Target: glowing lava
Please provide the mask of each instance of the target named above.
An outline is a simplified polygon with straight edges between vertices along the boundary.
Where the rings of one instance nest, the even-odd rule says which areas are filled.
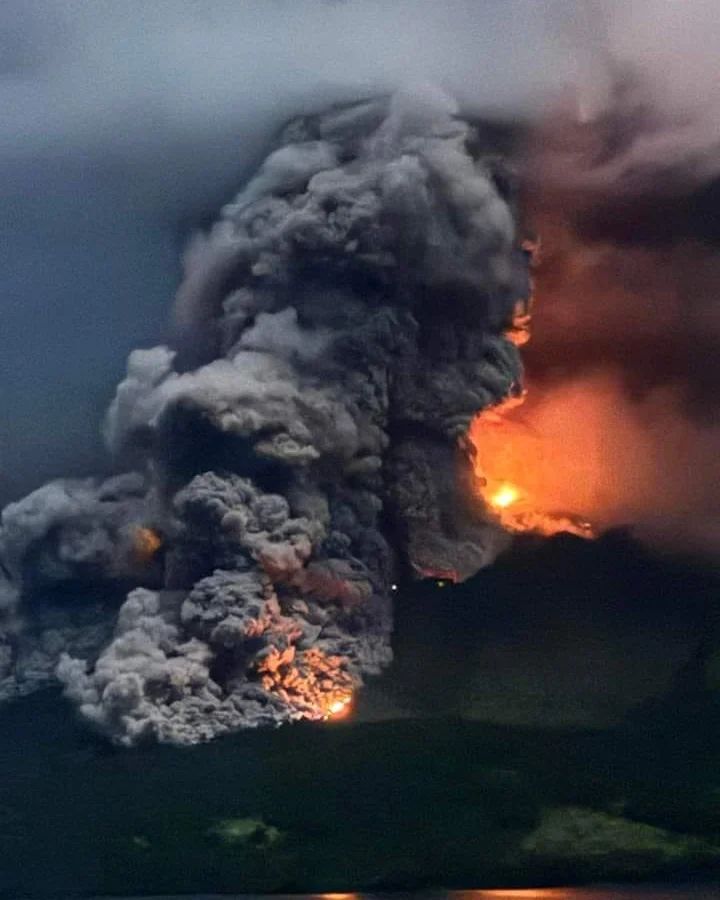
[[[508,484],[504,484],[488,498],[488,501],[493,508],[500,509],[504,509],[512,505],[519,498],[519,491],[514,485]]]
[[[524,403],[527,391],[516,390],[501,403],[475,416],[468,433],[469,448],[473,463],[478,493],[492,515],[505,530],[512,532],[534,532],[549,536],[561,532],[568,532],[584,538],[594,537],[593,528],[584,517],[576,513],[577,507],[566,498],[576,496],[572,483],[563,488],[562,455],[554,432],[551,440],[542,431],[527,425],[518,411]],[[531,304],[530,300],[517,303],[504,336],[518,347],[530,340]],[[533,261],[537,258],[537,244],[528,245],[524,248],[534,254]],[[567,471],[565,481],[572,479],[573,473]]]
[[[273,647],[258,667],[262,685],[268,691],[276,695],[294,709],[297,718],[317,720],[340,719],[350,712],[354,683],[352,676],[345,670],[346,661],[340,656],[326,654],[314,647],[300,652],[291,645],[281,651]]]
[[[332,719],[344,718],[350,711],[351,696],[348,696],[331,701],[327,709],[327,714],[323,717],[327,719],[333,718]]]
[[[572,506],[565,502],[564,491],[557,491],[557,484],[562,482],[561,463],[548,456],[542,435],[527,427],[508,408],[504,415],[496,408],[476,417],[471,425],[469,436],[478,493],[492,515],[505,530],[515,533],[533,532],[549,536],[563,531],[585,538],[595,537],[591,524],[582,515],[564,511]],[[568,485],[567,494],[572,494],[572,485]]]

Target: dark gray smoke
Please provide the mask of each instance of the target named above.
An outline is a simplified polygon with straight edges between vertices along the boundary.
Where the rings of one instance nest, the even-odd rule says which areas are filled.
[[[517,245],[511,178],[494,152],[489,133],[458,118],[454,102],[429,87],[291,122],[257,174],[227,207],[209,233],[191,243],[176,307],[177,346],[135,351],[108,412],[104,432],[110,451],[136,473],[104,482],[54,482],[3,510],[2,523],[5,694],[27,691],[57,676],[84,717],[123,744],[147,737],[189,744],[244,726],[328,716],[344,705],[364,678],[391,662],[391,582],[400,568],[464,578],[493,559],[504,538],[482,519],[460,442],[475,413],[518,389],[522,371],[516,349],[502,336],[515,302],[528,296],[527,261]],[[132,589],[118,611],[110,601],[78,621],[78,600],[70,596],[66,611],[47,613],[47,593],[61,585],[70,593],[89,583],[111,596],[119,584]]]
[[[521,417],[526,435],[542,435],[544,459],[564,462],[550,466],[544,487],[548,500],[586,516],[599,527],[632,526],[641,537],[665,547],[717,557],[720,547],[717,525],[720,504],[718,459],[720,366],[718,360],[720,263],[718,211],[720,147],[712,120],[718,109],[710,89],[704,116],[690,103],[681,116],[656,100],[657,86],[641,68],[607,57],[602,101],[579,117],[577,108],[559,106],[533,138],[525,183],[525,215],[542,237],[535,282],[538,314],[526,355],[528,398]]]

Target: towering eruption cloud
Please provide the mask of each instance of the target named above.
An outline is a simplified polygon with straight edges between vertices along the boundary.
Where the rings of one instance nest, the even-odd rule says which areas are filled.
[[[463,579],[494,558],[506,538],[487,520],[472,490],[473,472],[462,441],[476,412],[520,392],[521,368],[516,346],[503,335],[518,301],[528,300],[527,254],[518,247],[511,180],[482,127],[468,124],[445,95],[427,87],[293,121],[283,132],[276,148],[206,236],[196,237],[185,257],[185,277],[176,301],[176,346],[134,351],[107,415],[104,434],[115,459],[136,471],[105,481],[53,482],[3,511],[1,536],[4,693],[16,695],[58,678],[82,715],[121,744],[146,738],[191,744],[240,727],[333,716],[345,710],[364,676],[377,673],[391,660],[391,583],[398,568]],[[60,582],[71,597],[64,606],[47,598]],[[71,592],[87,584],[96,586],[85,605]],[[113,598],[132,587],[118,609]]]

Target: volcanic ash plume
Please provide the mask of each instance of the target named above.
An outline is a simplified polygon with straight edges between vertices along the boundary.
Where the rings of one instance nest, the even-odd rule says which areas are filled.
[[[605,105],[583,115],[565,104],[546,120],[531,143],[525,183],[525,211],[542,240],[534,270],[537,308],[532,340],[523,352],[527,369],[525,402],[482,412],[471,427],[480,491],[509,530],[570,531],[583,537],[610,526],[631,526],[642,538],[675,550],[718,554],[719,470],[717,448],[720,437],[717,294],[720,283],[720,256],[717,245],[718,143],[707,114],[688,106],[681,118],[667,114],[646,76],[613,60],[607,71]]]
[[[295,121],[286,128],[276,148],[208,234],[190,244],[176,307],[176,346],[133,351],[104,425],[112,454],[141,473],[110,482],[54,483],[4,510],[0,540],[6,578],[3,590],[7,694],[44,684],[54,670],[83,716],[122,744],[149,737],[180,743],[195,743],[243,726],[327,718],[345,711],[364,676],[378,672],[391,661],[389,587],[398,566],[462,579],[493,559],[505,539],[501,530],[483,520],[462,440],[475,413],[519,391],[521,372],[516,346],[503,335],[517,301],[528,297],[527,258],[516,242],[511,180],[480,128],[461,120],[447,97],[427,89]],[[119,584],[132,589],[118,610],[111,602],[68,629],[82,602],[66,594],[87,583],[111,596]],[[65,585],[63,607],[46,613],[60,581]]]

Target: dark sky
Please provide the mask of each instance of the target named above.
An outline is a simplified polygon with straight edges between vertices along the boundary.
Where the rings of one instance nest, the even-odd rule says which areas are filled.
[[[185,0],[5,0],[0,6],[0,272],[0,502],[20,495],[49,477],[102,466],[97,417],[108,401],[130,348],[161,341],[180,271],[180,249],[193,228],[206,223],[259,159],[274,131],[290,116],[408,84],[430,81],[457,97],[465,112],[537,117],[560,88],[575,84],[589,112],[601,104],[607,84],[602,71],[608,48],[648,71],[657,87],[655,101],[685,116],[676,133],[661,133],[636,148],[641,157],[672,156],[690,143],[701,146],[717,134],[720,88],[715,51],[720,35],[714,0],[640,0],[631,7],[619,0],[449,0],[442,5],[430,0],[209,0],[200,4]],[[703,116],[688,120],[687,111],[701,101]]]
[[[8,0],[0,5],[0,100],[3,108],[0,147],[0,502],[12,499],[55,475],[88,473],[103,466],[98,422],[131,349],[163,340],[171,300],[180,275],[180,249],[193,228],[207,223],[259,157],[275,129],[290,116],[335,101],[385,91],[405,81],[435,81],[461,95],[467,105],[528,109],[545,84],[536,84],[533,70],[550,48],[541,23],[544,3],[455,1],[447,7],[406,0],[389,6],[376,0],[364,2],[167,2],[44,0]],[[514,47],[513,67],[502,64]]]

